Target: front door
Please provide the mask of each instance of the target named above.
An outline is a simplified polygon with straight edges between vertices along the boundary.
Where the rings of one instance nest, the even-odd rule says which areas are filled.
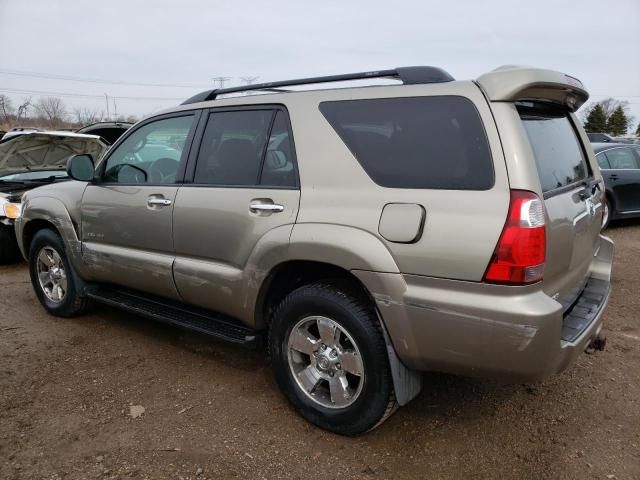
[[[252,107],[252,109],[226,110],[212,110],[208,115],[192,177],[179,189],[174,208],[174,242],[176,254],[174,269],[175,282],[182,298],[189,303],[221,312],[250,323],[253,313],[246,301],[245,287],[256,283],[258,274],[248,262],[253,251],[259,243],[279,244],[286,249],[297,213],[300,195],[294,151],[287,113],[284,109],[276,107]]]
[[[119,285],[170,298],[178,298],[172,276],[174,253],[172,233],[172,214],[187,152],[195,122],[195,113],[189,112],[151,120],[137,128],[112,149],[99,168],[100,181],[89,185],[85,191],[82,202],[82,229],[83,255],[91,276],[91,280]]]
[[[617,213],[621,215],[636,213],[640,213],[640,150],[636,147],[617,147],[605,151],[604,153],[611,169],[603,171],[603,175],[613,193],[616,204]]]

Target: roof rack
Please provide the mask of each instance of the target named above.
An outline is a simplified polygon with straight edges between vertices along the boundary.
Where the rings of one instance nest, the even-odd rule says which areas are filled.
[[[388,78],[401,80],[405,85],[414,84],[442,83],[455,80],[449,73],[437,67],[427,66],[412,66],[392,69],[326,76],[304,78],[248,85],[243,86],[209,90],[199,93],[184,101],[182,105],[214,100],[217,96],[225,94],[252,91],[287,92],[280,87],[283,87],[345,81],[378,78]]]

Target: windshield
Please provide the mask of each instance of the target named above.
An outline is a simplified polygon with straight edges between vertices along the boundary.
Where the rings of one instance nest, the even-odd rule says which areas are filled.
[[[533,151],[543,191],[545,193],[570,185],[585,179],[589,176],[588,166],[579,141],[568,114],[563,112],[544,111],[530,108],[520,107],[519,112]]]

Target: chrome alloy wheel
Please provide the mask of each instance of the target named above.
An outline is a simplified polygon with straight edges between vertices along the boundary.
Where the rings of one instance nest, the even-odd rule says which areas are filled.
[[[354,403],[360,394],[365,380],[362,358],[357,345],[349,333],[335,321],[321,316],[309,316],[300,320],[290,332],[288,342],[288,362],[293,376],[301,390],[314,402],[326,408],[344,408]]]
[[[57,251],[53,248],[49,246],[45,246],[39,252],[37,258],[37,273],[40,286],[43,292],[48,299],[55,303],[60,303],[64,300],[67,290],[67,278],[63,260]]]

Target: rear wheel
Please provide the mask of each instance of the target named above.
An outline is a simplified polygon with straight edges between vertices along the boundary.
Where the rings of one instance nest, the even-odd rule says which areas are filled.
[[[270,331],[269,346],[276,378],[281,389],[297,411],[309,421],[322,428],[345,435],[357,435],[372,429],[384,421],[397,408],[386,348],[379,321],[372,307],[365,302],[329,284],[320,283],[301,287],[288,295],[278,308],[274,316]]]
[[[0,264],[7,264],[14,263],[20,260],[21,256],[13,227],[4,225],[0,225]]]
[[[57,233],[51,230],[45,229],[37,232],[30,245],[28,258],[31,281],[35,292],[40,302],[48,312],[56,316],[65,317],[71,317],[83,313],[89,305],[88,299],[81,297],[76,284],[72,267],[67,257],[63,241]]]

